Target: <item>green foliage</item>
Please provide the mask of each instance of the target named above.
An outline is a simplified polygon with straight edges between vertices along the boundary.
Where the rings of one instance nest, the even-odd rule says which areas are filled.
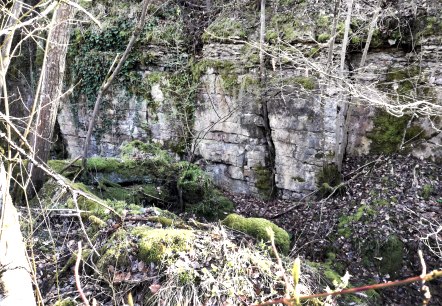
[[[291,13],[278,13],[273,15],[268,26],[266,34],[266,40],[269,42],[275,42],[278,37],[288,43],[292,42],[298,38],[304,29],[304,27],[299,21],[295,19]]]
[[[170,156],[167,151],[163,150],[159,144],[153,143],[149,143],[143,142],[139,140],[135,140],[123,145],[121,148],[121,156],[124,160],[129,161],[135,159],[149,159],[153,161],[170,164],[172,162],[172,158]]]
[[[388,274],[393,274],[400,270],[402,266],[404,251],[404,243],[396,236],[392,235],[384,242],[379,251],[379,256],[382,258],[379,264],[379,269],[381,273],[385,274],[390,273]]]
[[[401,96],[407,96],[412,93],[416,86],[416,82],[421,78],[420,67],[416,66],[411,66],[404,68],[394,68],[388,71],[386,78],[386,82],[391,84],[395,84],[398,86],[395,91],[400,98],[405,99]]]
[[[259,240],[268,241],[269,239],[266,228],[270,227],[273,231],[275,235],[275,245],[280,249],[282,253],[287,254],[290,249],[290,239],[289,235],[286,231],[270,221],[262,218],[246,218],[236,214],[229,214],[222,222],[222,224],[233,229],[243,232]]]
[[[424,37],[428,36],[437,35],[441,33],[442,33],[442,19],[438,16],[421,16],[417,18],[416,23],[416,28],[419,29],[418,36],[424,36]]]
[[[122,187],[116,184],[118,186],[105,186],[101,185],[95,192],[96,195],[103,199],[115,201],[123,201],[127,203],[131,203],[139,205],[153,204],[158,202],[157,198],[158,199],[167,202],[169,199],[169,193],[166,188],[157,186],[154,184],[134,185],[127,187]]]
[[[321,170],[317,175],[317,185],[319,189],[319,196],[322,198],[327,196],[331,194],[335,188],[341,185],[342,180],[342,176],[336,164],[325,164]],[[338,187],[337,193],[343,192],[343,187]]]
[[[294,82],[301,85],[305,90],[314,90],[316,86],[315,81],[315,79],[310,77],[304,77],[301,76],[290,79]]]
[[[97,263],[97,267],[101,273],[108,274],[108,267],[111,266],[115,267],[120,266],[124,266],[130,263],[129,251],[130,247],[130,240],[129,233],[125,230],[120,228],[108,239],[105,245],[101,248],[100,252],[101,256],[99,258]]]
[[[75,306],[77,305],[73,300],[68,298],[69,299],[60,300],[55,303],[54,306]]]

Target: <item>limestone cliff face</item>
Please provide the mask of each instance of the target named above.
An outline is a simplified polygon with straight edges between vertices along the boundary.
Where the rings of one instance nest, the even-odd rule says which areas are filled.
[[[317,189],[317,179],[324,166],[331,164],[341,165],[343,154],[391,153],[403,148],[418,156],[440,161],[442,155],[440,121],[436,116],[424,116],[422,111],[398,119],[379,108],[373,108],[370,103],[377,103],[381,94],[395,102],[395,110],[414,99],[440,105],[442,98],[442,35],[441,4],[437,1],[401,1],[384,3],[364,66],[359,65],[376,2],[360,3],[355,0],[349,44],[343,71],[339,66],[346,6],[342,6],[338,21],[336,40],[330,63],[327,43],[330,39],[334,7],[326,1],[270,1],[267,10],[266,53],[266,82],[259,81],[258,35],[259,11],[252,3],[226,5],[217,11],[202,37],[203,47],[195,54],[190,54],[183,29],[186,11],[174,4],[148,28],[136,52],[134,63],[108,95],[108,102],[101,112],[91,153],[108,156],[117,154],[122,142],[135,139],[156,141],[182,156],[191,156],[200,161],[218,184],[233,192],[267,196],[274,191],[284,198],[298,199]],[[75,102],[66,103],[60,111],[59,120],[62,134],[72,158],[80,153],[90,112],[87,95],[82,93]],[[84,56],[98,53],[92,46]],[[264,103],[268,112],[262,111]],[[103,54],[109,50],[98,50]]]

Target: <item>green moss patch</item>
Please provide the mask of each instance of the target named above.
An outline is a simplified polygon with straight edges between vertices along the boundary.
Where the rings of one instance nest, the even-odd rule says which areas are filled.
[[[370,152],[373,154],[390,154],[398,151],[404,139],[404,143],[408,143],[411,141],[416,141],[425,137],[426,135],[421,127],[413,125],[407,129],[407,126],[410,120],[410,116],[395,117],[384,111],[379,111],[373,121],[374,126],[367,136],[372,142],[370,146]],[[405,137],[403,136],[405,131]]]
[[[421,193],[421,195],[423,199],[428,201],[433,193],[434,189],[432,185],[427,184],[423,186]]]
[[[317,185],[319,189],[319,197],[323,198],[331,194],[335,188],[341,185],[342,180],[342,176],[336,164],[327,164],[317,173]],[[339,187],[339,189],[335,192],[338,194],[343,191],[343,187]]]
[[[271,169],[266,168],[262,166],[258,166],[255,170],[256,180],[255,185],[259,192],[259,195],[265,200],[267,200],[273,197],[275,192],[275,189],[273,185],[273,174]]]
[[[262,218],[246,218],[236,214],[229,214],[222,222],[222,224],[233,229],[243,232],[259,240],[268,241],[269,239],[266,228],[270,227],[274,231],[275,235],[275,243],[278,248],[285,254],[289,253],[290,247],[290,239],[289,235],[286,231],[270,221]]]
[[[272,43],[276,42],[278,38],[288,43],[291,43],[302,37],[304,33],[308,32],[310,25],[296,18],[293,18],[293,14],[289,12],[279,12],[275,14],[274,13],[271,19],[267,28],[266,35],[265,37],[268,42]]]
[[[402,268],[403,257],[404,253],[404,243],[396,236],[392,235],[388,237],[386,242],[381,246],[379,254],[382,258],[379,265],[381,273],[388,273],[393,274],[398,271]]]
[[[207,220],[212,221],[219,220],[224,218],[234,210],[234,204],[231,200],[226,197],[219,191],[216,190],[211,193],[211,195],[207,197],[202,201],[196,204],[188,206],[187,210],[201,216],[204,216]]]
[[[77,304],[74,300],[70,299],[66,299],[58,301],[53,305],[56,306],[76,306]]]
[[[376,211],[369,206],[364,204],[360,206],[354,214],[342,216],[339,218],[338,231],[338,235],[344,236],[346,238],[350,238],[352,234],[351,228],[351,224],[363,221],[363,220],[368,221],[371,217],[376,215]]]
[[[238,90],[239,85],[238,73],[233,62],[225,60],[219,60],[205,59],[192,65],[191,69],[194,80],[200,80],[201,76],[205,74],[208,68],[213,68],[217,74],[221,77],[222,86],[226,94],[235,95]]]
[[[180,175],[178,179],[178,187],[182,189],[182,193],[184,201],[193,204],[198,202],[205,197],[205,195],[209,193],[213,187],[212,182],[206,173],[202,169],[195,165],[183,161],[180,165],[182,169]]]
[[[138,248],[138,254],[140,259],[146,262],[160,262],[166,254],[175,253],[185,251],[189,251],[191,247],[191,243],[195,234],[191,230],[173,229],[154,229],[147,227],[137,227],[132,230],[132,234],[133,234],[139,237]]]

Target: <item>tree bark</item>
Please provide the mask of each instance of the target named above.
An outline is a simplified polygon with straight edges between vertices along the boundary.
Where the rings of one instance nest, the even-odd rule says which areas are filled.
[[[342,168],[342,162],[345,152],[345,148],[347,141],[346,120],[346,116],[348,107],[348,103],[345,101],[346,97],[341,93],[339,99],[338,106],[337,123],[337,128],[336,130],[337,134],[336,139],[337,141],[335,158],[335,162],[339,170],[343,169]],[[344,78],[344,74],[346,53],[348,42],[351,18],[352,14],[353,2],[355,0],[347,0],[347,13],[346,17],[345,26],[344,37],[342,43],[342,47],[340,61],[339,76],[341,79]]]
[[[275,192],[275,151],[275,147],[272,139],[270,123],[269,120],[268,107],[264,92],[266,85],[265,57],[264,48],[265,41],[266,21],[266,0],[261,0],[260,5],[260,47],[259,51],[260,65],[259,75],[260,79],[260,89],[261,91],[260,96],[264,126],[264,132],[270,157],[269,160],[271,171],[271,181],[270,183],[272,187],[270,194],[266,195],[270,198],[274,196]]]
[[[9,183],[6,177],[6,172],[2,161],[0,161],[0,209],[1,213],[0,224],[0,268],[4,270],[0,272],[0,288],[3,288],[0,292],[0,306],[11,306],[22,305],[31,306],[36,305],[32,284],[32,280],[30,266],[27,258],[25,246],[21,232],[17,211],[12,202],[8,189]]]
[[[98,93],[91,119],[90,120],[86,137],[84,146],[83,155],[83,159],[82,164],[84,169],[86,168],[88,153],[89,146],[96,118],[98,114],[100,105],[104,95],[107,91],[117,75],[120,71],[123,65],[128,57],[133,46],[141,33],[144,26],[147,13],[148,5],[151,1],[144,0],[140,19],[136,25],[132,35],[126,48],[116,67],[112,72],[109,78],[104,81]]]
[[[335,0],[334,15],[333,24],[332,28],[331,39],[329,47],[328,57],[327,64],[327,72],[329,73],[332,66],[334,46],[335,41],[336,37],[336,32],[338,16],[339,15],[338,13],[341,0]]]
[[[42,163],[46,163],[49,158],[53,133],[58,109],[63,87],[63,79],[65,71],[66,57],[70,34],[70,19],[72,19],[74,11],[73,7],[65,3],[61,2],[58,7],[54,11],[48,36],[42,70],[39,81],[41,88],[37,101],[37,116],[34,131],[32,132],[30,141],[34,151],[35,159]],[[40,169],[31,164],[30,169],[32,185],[28,185],[28,194],[33,195],[34,191],[38,191],[42,187],[45,177],[45,173]]]

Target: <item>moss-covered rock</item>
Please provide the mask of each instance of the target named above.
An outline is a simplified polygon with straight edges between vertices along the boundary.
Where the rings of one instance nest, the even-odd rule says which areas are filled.
[[[188,203],[194,204],[200,201],[212,190],[213,186],[212,182],[209,177],[202,169],[195,165],[183,161],[180,165],[181,169],[179,178],[178,179],[178,187],[182,189],[183,200]]]
[[[170,200],[170,196],[168,188],[164,186],[157,186],[157,184],[146,184],[138,185],[138,184],[126,187],[123,187],[118,184],[112,184],[112,186],[105,186],[100,182],[98,188],[94,189],[94,193],[101,198],[104,199],[116,201],[124,201],[127,203],[132,203],[138,205],[151,205],[155,204],[159,202],[161,203],[166,202]]]
[[[398,151],[402,143],[410,143],[410,141],[416,141],[425,137],[425,133],[421,127],[414,125],[407,127],[411,117],[407,115],[400,117],[396,117],[384,111],[378,111],[373,121],[374,128],[368,133],[367,137],[372,141],[370,147],[370,153],[375,154],[390,154]]]
[[[234,62],[227,60],[223,60],[205,59],[195,63],[191,65],[191,69],[192,75],[195,80],[199,81],[202,75],[206,73],[208,68],[214,69],[217,74],[221,77],[221,85],[226,94],[232,95],[236,94],[239,86],[239,82],[238,77],[239,73],[236,71],[236,67]]]
[[[138,255],[140,259],[146,262],[160,262],[166,254],[176,253],[183,251],[189,251],[194,235],[193,231],[180,229],[154,229],[147,227],[137,227],[132,229],[131,233],[139,237],[138,248]]]
[[[243,232],[254,237],[259,240],[268,241],[269,239],[266,228],[270,227],[274,231],[275,235],[275,243],[278,248],[285,254],[289,253],[290,247],[290,236],[286,231],[270,221],[262,218],[246,218],[236,214],[229,214],[222,222],[222,224],[233,229]]]

